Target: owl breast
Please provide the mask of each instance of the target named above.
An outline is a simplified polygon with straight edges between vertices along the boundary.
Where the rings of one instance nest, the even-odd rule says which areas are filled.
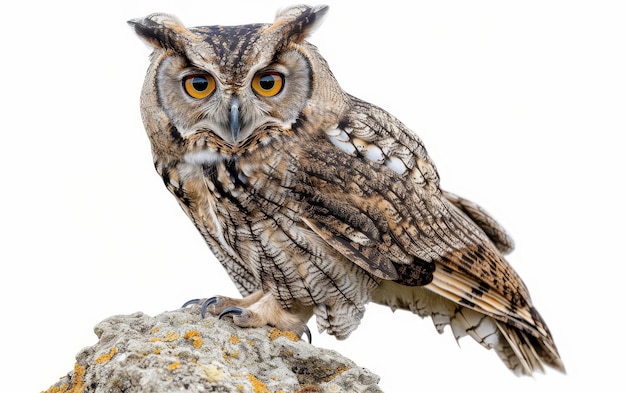
[[[195,223],[214,253],[228,272],[242,294],[246,295],[258,290],[272,293],[285,309],[309,308],[316,317],[319,328],[339,337],[347,337],[358,325],[371,292],[377,285],[378,280],[332,248],[301,220],[302,203],[298,190],[303,188],[298,158],[308,153],[301,150],[292,139],[274,140],[242,156],[220,159],[214,154],[195,154],[188,160],[171,167],[159,169],[183,208]]]

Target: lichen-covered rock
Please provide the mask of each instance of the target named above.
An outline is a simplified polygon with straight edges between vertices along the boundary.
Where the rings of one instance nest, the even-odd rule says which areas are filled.
[[[153,318],[142,313],[109,317],[94,328],[99,340],[94,346],[83,349],[77,356],[74,370],[46,391],[46,393],[73,393],[84,392],[129,393],[133,392],[152,393],[177,392],[235,392],[239,393],[280,392],[380,392],[378,376],[358,366],[334,351],[318,348],[301,340],[292,333],[270,328],[243,329],[235,326],[228,319],[221,320],[208,316],[202,319],[196,307],[163,313]]]

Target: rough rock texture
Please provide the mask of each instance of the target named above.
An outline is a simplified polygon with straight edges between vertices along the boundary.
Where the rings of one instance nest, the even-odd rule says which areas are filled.
[[[333,351],[318,348],[301,340],[292,333],[270,328],[244,329],[236,327],[227,317],[221,320],[208,316],[203,320],[199,314],[198,307],[167,312],[154,317],[139,313],[111,317],[98,324],[94,330],[99,339],[98,343],[81,351],[77,356],[74,370],[46,391],[46,393],[67,392],[145,393],[182,392],[309,392],[380,392],[379,377]]]

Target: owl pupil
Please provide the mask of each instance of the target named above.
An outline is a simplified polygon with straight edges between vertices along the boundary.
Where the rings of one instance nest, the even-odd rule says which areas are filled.
[[[204,91],[209,88],[209,83],[207,79],[203,77],[194,77],[192,81],[192,85],[195,90],[198,91]]]
[[[275,81],[274,76],[270,75],[265,75],[260,78],[259,83],[260,87],[265,90],[269,90],[273,88],[274,87]]]

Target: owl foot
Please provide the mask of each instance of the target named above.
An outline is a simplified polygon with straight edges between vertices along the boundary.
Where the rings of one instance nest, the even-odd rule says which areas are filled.
[[[212,314],[218,316],[220,320],[225,316],[231,316],[235,325],[242,327],[260,327],[268,325],[273,326],[281,330],[294,332],[299,336],[306,335],[310,344],[311,342],[311,335],[310,331],[306,325],[306,321],[310,318],[310,311],[306,310],[298,315],[295,314],[283,308],[275,298],[269,294],[264,294],[260,291],[241,299],[235,299],[221,296],[217,296],[206,299],[194,299],[185,303],[183,307],[195,304],[201,305],[201,315],[204,317],[207,311]]]
[[[182,308],[196,304],[201,305],[201,314],[203,318],[206,316],[207,309],[212,315],[218,315],[222,313],[222,311],[228,308],[235,307],[245,308],[250,306],[260,299],[264,293],[261,292],[257,292],[242,299],[237,299],[220,296],[216,296],[204,299],[193,299],[188,301],[183,304]]]
[[[238,318],[236,325],[243,327],[253,326],[252,325],[248,325],[246,321],[251,319],[255,317],[251,311],[237,307],[229,307],[221,312],[218,317],[220,319],[225,316],[231,315],[233,316],[233,320],[235,323],[235,318]],[[312,342],[312,335],[307,325],[303,325],[303,330],[302,334],[306,335],[308,343],[311,344]]]

